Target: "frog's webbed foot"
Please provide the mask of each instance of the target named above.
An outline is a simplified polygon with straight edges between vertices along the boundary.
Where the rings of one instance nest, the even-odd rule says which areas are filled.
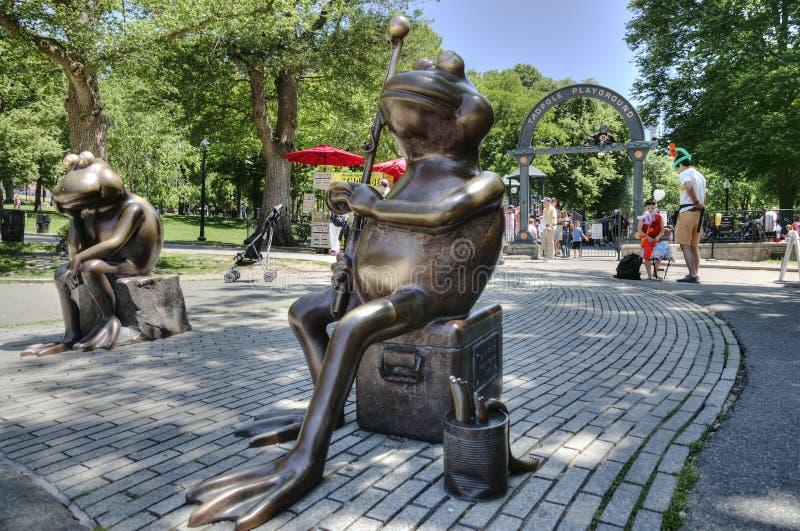
[[[295,410],[279,410],[260,415],[256,415],[253,422],[247,423],[238,427],[235,434],[244,437],[251,437],[250,446],[256,447],[279,443],[296,439],[302,424],[306,411],[300,408]]]
[[[511,454],[509,449],[509,471],[511,475],[515,475],[535,472],[539,467],[541,463],[540,458],[532,458],[529,460],[522,460],[515,457]]]
[[[296,501],[322,480],[323,465],[312,462],[314,458],[300,457],[293,452],[270,463],[225,473],[202,482],[190,490],[186,495],[187,502],[201,504],[192,514],[189,520],[189,526],[197,526],[216,521],[225,520],[236,521],[236,530],[247,530],[256,527]]]
[[[121,328],[121,324],[119,320],[115,315],[108,319],[108,320],[97,325],[79,342],[72,347],[76,350],[82,350],[86,351],[101,348],[108,349],[112,348],[115,344]]]
[[[77,340],[77,334],[73,329],[68,328],[60,342],[52,343],[43,343],[30,345],[21,352],[21,357],[32,356],[42,357],[57,354],[71,349]]]
[[[69,350],[70,347],[67,344],[63,343],[45,343],[35,344],[28,347],[19,354],[23,357],[28,356],[33,356],[42,357],[57,354]]]
[[[255,416],[253,422],[244,424],[235,431],[236,436],[251,437],[250,446],[257,447],[275,444],[296,439],[304,420],[306,411],[302,409],[292,409],[288,410],[278,410]],[[335,428],[344,426],[344,416],[342,412]]]

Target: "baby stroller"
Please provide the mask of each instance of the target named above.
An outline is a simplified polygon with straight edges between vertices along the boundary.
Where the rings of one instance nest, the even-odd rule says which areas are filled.
[[[276,221],[279,219],[283,212],[283,204],[278,204],[273,206],[272,211],[266,219],[264,226],[241,251],[236,254],[234,262],[230,269],[224,275],[224,283],[232,283],[239,279],[241,275],[237,267],[249,261],[255,261],[259,263],[264,271],[263,278],[266,283],[271,283],[277,276],[277,270],[270,268],[270,253],[274,230]],[[266,257],[265,259],[260,250],[263,244],[266,238]]]

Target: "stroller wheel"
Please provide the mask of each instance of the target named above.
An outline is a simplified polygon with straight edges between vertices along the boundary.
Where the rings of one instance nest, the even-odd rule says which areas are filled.
[[[277,276],[277,271],[272,270],[274,271],[267,271],[265,272],[263,277],[265,282],[268,283],[272,283],[270,282],[274,281]]]
[[[231,283],[236,281],[239,277],[238,272],[236,271],[229,271],[225,273],[224,278],[224,282],[227,283]]]
[[[233,272],[235,276],[235,280],[236,280],[240,279],[241,275],[240,271],[236,270],[233,271]]]

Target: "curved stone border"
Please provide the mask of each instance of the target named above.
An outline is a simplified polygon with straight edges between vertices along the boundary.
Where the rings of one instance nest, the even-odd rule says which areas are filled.
[[[0,455],[0,466],[4,466],[21,474],[30,480],[31,483],[45,491],[59,503],[65,506],[75,519],[79,525],[91,529],[95,528],[94,524],[89,516],[66,497],[53,485],[44,478],[36,474],[26,467],[12,461]]]
[[[740,361],[738,346],[729,328],[707,311],[667,292],[649,291],[643,284],[587,279],[571,282],[541,280],[529,271],[508,269],[494,279],[483,299],[504,304],[504,399],[512,412],[513,449],[516,454],[532,453],[545,459],[536,475],[512,477],[509,492],[503,499],[475,504],[448,496],[442,486],[441,446],[359,431],[352,401],[346,407],[347,425],[334,434],[323,484],[263,528],[328,528],[402,526],[438,529],[456,525],[478,528],[586,528],[598,512],[600,524],[657,527],[675,489],[676,475],[688,456],[689,447],[716,418],[732,387]],[[194,315],[195,332],[161,341],[134,345],[107,352],[76,353],[35,360],[17,358],[19,346],[31,342],[30,335],[57,334],[57,327],[0,329],[0,386],[7,398],[0,408],[0,454],[43,477],[98,524],[110,529],[166,529],[184,525],[192,508],[183,504],[184,490],[201,479],[232,468],[272,459],[286,448],[248,449],[246,442],[233,436],[233,427],[256,412],[275,407],[304,406],[312,386],[302,356],[282,314],[257,319],[221,314]]]

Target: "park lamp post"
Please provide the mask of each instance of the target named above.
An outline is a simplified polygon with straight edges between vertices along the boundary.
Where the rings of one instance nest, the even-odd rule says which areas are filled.
[[[206,200],[206,159],[209,143],[209,141],[204,137],[200,144],[202,152],[202,162],[201,171],[202,175],[201,192],[200,224],[200,233],[197,239],[199,241],[205,241],[206,239],[204,232]]]
[[[731,186],[731,185],[730,181],[726,178],[725,178],[723,183],[723,187],[725,191],[725,211],[727,215],[729,208],[729,190]]]

